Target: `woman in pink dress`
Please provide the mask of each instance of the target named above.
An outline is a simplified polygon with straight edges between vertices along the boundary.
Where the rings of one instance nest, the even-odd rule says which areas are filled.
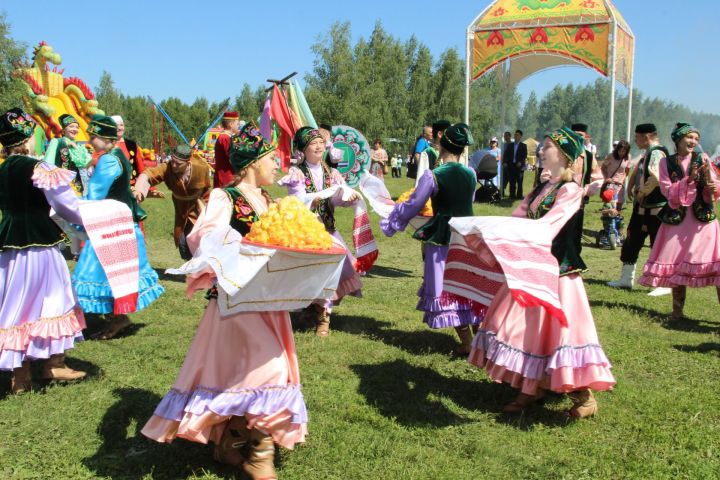
[[[386,151],[382,147],[382,143],[379,138],[374,140],[374,147],[371,151],[371,168],[370,173],[375,176],[383,180],[386,166],[388,161],[388,156]]]
[[[668,203],[658,214],[662,222],[639,283],[651,287],[672,287],[672,312],[669,321],[682,320],[687,287],[715,286],[720,302],[720,228],[713,205],[720,199],[720,181],[707,156],[694,151],[700,140],[700,132],[690,124],[678,123],[670,135],[676,146],[677,153],[663,159],[660,164],[660,188]]]
[[[288,312],[247,312],[221,317],[217,301],[217,286],[210,290],[210,300],[173,388],[162,400],[141,433],[158,442],[170,442],[177,437],[200,443],[215,442],[214,459],[240,467],[252,478],[276,478],[274,467],[274,442],[288,449],[303,441],[306,434],[307,413],[301,390],[296,350]],[[243,235],[248,233],[252,225],[273,201],[262,187],[272,185],[277,168],[273,147],[264,140],[256,126],[250,122],[232,140],[230,160],[237,174],[236,181],[226,188],[213,190],[206,210],[202,213],[188,238],[189,247],[195,251],[206,234],[229,225]],[[208,273],[188,278],[189,289],[212,287],[212,275]]]
[[[624,187],[625,181],[630,164],[630,144],[625,140],[620,140],[614,147],[612,152],[605,158],[601,165],[601,170],[603,177],[603,183],[613,190],[616,194],[617,200],[616,210],[621,210],[625,200],[625,191]]]
[[[545,389],[568,394],[574,403],[568,414],[575,419],[593,415],[597,410],[597,404],[591,390],[610,390],[615,383],[608,360],[599,342],[580,272],[585,267],[575,247],[573,225],[571,221],[582,205],[583,189],[573,181],[573,168],[577,161],[581,162],[584,153],[583,138],[565,126],[547,135],[544,144],[544,167],[550,179],[542,182],[524,199],[512,215],[518,217],[525,217],[546,223],[554,234],[551,251],[559,263],[558,295],[563,312],[567,320],[566,327],[541,306],[523,307],[515,300],[506,283],[501,287],[488,308],[485,319],[473,341],[469,362],[485,370],[492,380],[508,383],[521,391],[516,399],[504,407],[505,413],[517,413],[543,397]]]

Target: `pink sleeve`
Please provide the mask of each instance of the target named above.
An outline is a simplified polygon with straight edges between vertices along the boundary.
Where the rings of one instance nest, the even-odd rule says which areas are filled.
[[[697,192],[696,182],[692,181],[686,176],[676,182],[672,182],[667,167],[667,158],[663,158],[659,166],[660,169],[659,184],[662,194],[667,198],[669,206],[674,209],[683,206],[690,206],[695,201]]]
[[[197,249],[203,236],[217,228],[227,226],[229,223],[232,213],[232,203],[227,193],[223,189],[217,188],[211,191],[210,198],[205,210],[200,214],[191,232],[187,237],[188,246],[193,253]]]
[[[562,186],[552,207],[540,220],[550,225],[551,232],[553,237],[557,235],[563,227],[581,207],[584,194],[584,190],[573,181]]]
[[[715,186],[715,192],[713,196],[708,190],[703,191],[704,200],[708,203],[713,203],[720,200],[720,179],[718,179],[718,173],[716,169],[712,166],[712,161],[708,157],[704,157],[705,160],[710,170],[710,175],[711,179]]]
[[[530,197],[526,196],[510,215],[513,217],[517,217],[526,218],[528,209],[529,202],[529,198]]]

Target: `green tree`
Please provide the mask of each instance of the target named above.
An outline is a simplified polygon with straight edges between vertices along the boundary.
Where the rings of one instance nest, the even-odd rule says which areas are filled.
[[[98,101],[99,107],[108,115],[123,115],[123,95],[116,89],[110,73],[104,70],[95,92],[96,100]]]
[[[28,46],[14,40],[10,36],[11,28],[4,13],[0,11],[0,111],[5,111],[11,108],[23,105],[21,99],[25,90],[21,81],[11,76],[16,64],[21,61]]]
[[[539,108],[537,97],[534,91],[532,91],[524,105],[523,110],[518,123],[519,128],[524,132],[526,138],[534,137],[534,138],[539,139],[542,132],[540,132],[540,127],[538,122]]]

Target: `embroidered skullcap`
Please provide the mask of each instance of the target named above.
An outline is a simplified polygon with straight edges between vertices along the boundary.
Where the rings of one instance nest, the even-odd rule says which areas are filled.
[[[562,152],[568,161],[568,167],[572,165],[576,160],[580,156],[585,152],[584,139],[582,136],[566,126],[564,126],[547,134],[546,137],[551,139],[558,147]]]
[[[74,123],[79,124],[78,120],[73,116],[69,114],[62,114],[59,118],[59,122],[61,126],[63,129],[70,125]]]
[[[322,137],[318,129],[308,126],[304,126],[297,130],[294,136],[293,142],[295,146],[295,149],[303,153],[306,147],[316,138],[322,138]]]
[[[119,115],[112,115],[110,118],[118,125],[122,123],[124,126],[124,121],[122,117]]]
[[[680,122],[676,124],[671,133],[671,138],[674,143],[676,143],[680,140],[687,135],[691,133],[697,133],[699,137],[700,133],[699,130],[690,124],[685,122]]]
[[[638,124],[635,129],[635,133],[642,134],[650,134],[658,132],[656,126],[652,123],[645,123],[643,124]]]
[[[576,123],[571,125],[571,129],[572,131],[577,132],[588,133],[588,125],[586,124],[580,123]]]
[[[240,130],[238,134],[231,137],[230,162],[235,172],[239,172],[268,153],[275,150],[275,146],[265,140],[256,124],[252,121],[245,124]]]
[[[452,125],[446,129],[443,136],[440,141],[441,146],[451,153],[454,154],[461,154],[465,147],[475,144],[470,131],[469,126],[464,123],[458,123],[453,125]]]
[[[23,143],[29,139],[33,134],[36,123],[25,111],[20,108],[14,108],[4,112],[0,118],[0,142],[6,149]]]
[[[88,124],[87,133],[90,135],[112,140],[117,140],[117,125],[114,119],[108,116],[100,115],[97,114],[92,116],[90,123]]]
[[[234,120],[239,119],[239,115],[237,111],[225,111],[222,118],[225,120]]]

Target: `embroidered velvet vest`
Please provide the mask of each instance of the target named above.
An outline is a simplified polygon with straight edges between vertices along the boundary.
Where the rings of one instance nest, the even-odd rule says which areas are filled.
[[[697,195],[695,200],[691,206],[694,215],[697,220],[703,223],[709,223],[717,218],[715,213],[713,204],[705,202],[703,195],[703,191],[706,185],[705,177],[701,174],[696,182]],[[683,205],[676,209],[672,209],[669,205],[665,205],[661,210],[658,215],[663,223],[671,224],[675,225],[680,223],[684,220],[687,208]],[[672,182],[674,183],[682,179],[686,175],[677,159],[677,154],[667,156],[667,168]],[[693,151],[688,170],[688,176],[694,164],[699,170],[703,163],[701,155]]]
[[[643,200],[641,205],[645,208],[657,208],[667,205],[667,200],[663,195],[658,185],[655,189],[653,189]],[[649,168],[649,163],[654,151],[662,151],[668,158],[669,152],[663,145],[659,145],[654,145],[648,148],[642,160],[643,170],[643,186],[648,180],[650,175]]]
[[[437,245],[448,245],[451,235],[449,220],[453,217],[473,216],[472,205],[477,180],[473,171],[457,162],[449,162],[431,170],[437,185],[437,192],[431,199],[434,216],[413,234],[413,238]]]
[[[432,147],[428,147],[425,151],[427,155],[428,159],[428,167],[431,171],[432,170],[438,166],[437,161],[439,156],[439,152]]]
[[[56,223],[49,217],[50,207],[41,189],[34,187],[32,181],[32,176],[35,168],[40,161],[26,156],[12,155],[5,160],[0,166],[0,209],[2,216],[0,223],[0,251],[8,249],[21,249],[35,246],[42,247],[48,247],[56,245],[63,241],[63,233]]]
[[[254,222],[258,221],[259,217],[250,203],[240,190],[234,186],[223,189],[230,198],[233,205],[233,209],[230,220],[230,226],[244,236],[248,234]],[[270,196],[263,189],[262,193],[269,204],[273,202]]]
[[[78,195],[82,195],[83,191],[83,184],[82,184],[78,168],[72,160],[72,158],[68,141],[64,136],[58,140],[57,149],[55,159],[55,166],[71,171],[77,175],[72,182],[72,187]],[[77,147],[81,149],[85,147]]]
[[[582,211],[581,209],[576,212],[555,237],[552,242],[551,252],[558,262],[560,276],[587,271],[587,267],[580,255],[576,242],[578,223],[582,221]],[[533,212],[530,207],[538,196],[547,182],[543,182],[536,187],[530,194],[528,200],[528,210],[527,214],[528,218],[535,219],[541,218],[553,207],[560,189],[566,182],[558,182],[545,196]]]
[[[320,201],[312,211],[318,215],[329,233],[335,232],[336,228],[335,224],[334,209],[330,198]],[[307,166],[306,162],[302,162],[298,167],[305,176],[305,189],[306,193],[315,193],[318,191],[314,184],[312,175]],[[332,177],[330,168],[323,162],[321,162],[323,173],[323,190],[332,187]]]
[[[120,148],[115,148],[108,154],[116,157],[121,167],[122,172],[113,182],[105,198],[119,201],[127,205],[130,209],[133,215],[134,222],[138,222],[144,220],[147,216],[144,210],[140,207],[132,193],[130,182],[132,167]]]

